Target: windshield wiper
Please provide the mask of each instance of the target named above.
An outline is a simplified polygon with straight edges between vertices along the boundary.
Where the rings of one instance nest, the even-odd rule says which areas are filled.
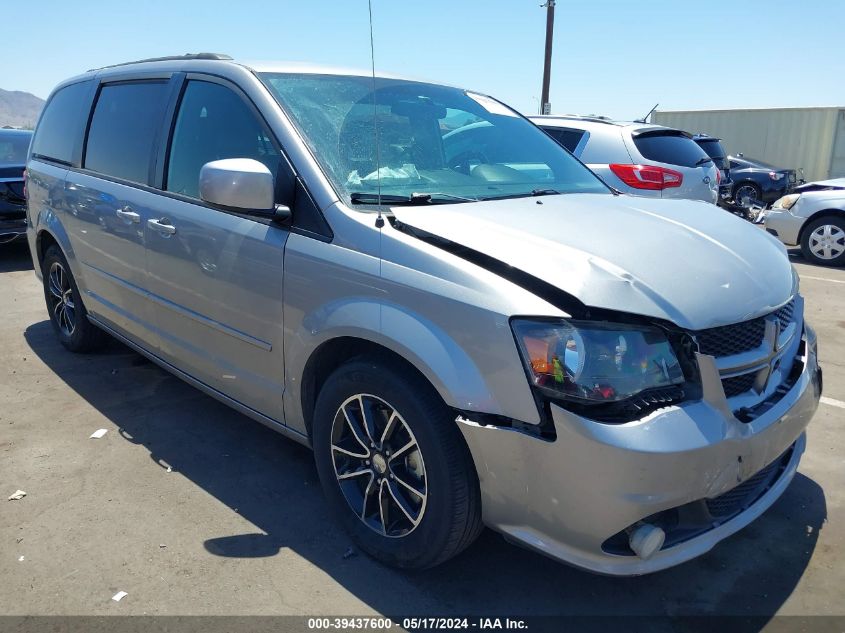
[[[696,162],[694,166],[696,167],[700,166],[709,162],[714,162],[712,158],[708,157],[703,157]]]
[[[527,197],[533,197],[545,195],[564,195],[564,192],[549,188],[539,188],[528,192],[524,192],[509,194],[498,196],[491,196],[480,198],[482,200],[494,200],[509,199]]]
[[[379,202],[390,205],[410,205],[433,204],[440,204],[451,201],[468,202],[473,202],[478,200],[476,198],[466,197],[442,192],[430,193],[413,192],[408,196],[389,194],[381,194],[370,192],[351,192],[350,197],[352,204],[378,204]]]

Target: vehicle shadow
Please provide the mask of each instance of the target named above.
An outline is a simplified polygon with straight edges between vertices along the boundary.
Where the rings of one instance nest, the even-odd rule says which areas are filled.
[[[32,270],[33,264],[27,242],[24,240],[18,240],[8,244],[0,244],[0,273],[11,272],[15,272],[27,270]]]
[[[24,337],[35,354],[71,388],[112,422],[123,438],[147,450],[152,461],[162,468],[171,467],[254,525],[254,532],[208,539],[203,545],[211,555],[238,558],[270,557],[287,547],[319,568],[377,612],[388,615],[575,615],[641,615],[645,616],[738,615],[754,619],[753,630],[763,625],[790,596],[811,558],[827,512],[824,492],[814,481],[799,473],[782,498],[759,520],[696,561],[644,578],[601,577],[577,570],[508,544],[489,529],[464,553],[436,569],[410,573],[386,568],[362,554],[349,555],[351,542],[331,518],[323,499],[310,452],[195,390],[122,345],[114,342],[100,355],[69,355],[55,340],[48,320],[29,326]]]
[[[800,248],[794,247],[796,248],[788,248],[787,252],[790,262],[794,264],[801,264],[818,269],[820,271],[837,271],[844,270],[840,267],[820,264],[807,260],[803,255]]]

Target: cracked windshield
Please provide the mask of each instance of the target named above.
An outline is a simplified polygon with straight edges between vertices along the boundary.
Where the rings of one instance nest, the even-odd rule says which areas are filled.
[[[353,76],[278,74],[265,73],[261,76],[292,119],[342,199],[351,204],[377,204],[380,184],[384,204],[456,203],[465,201],[563,193],[610,193],[599,179],[548,136],[511,109],[490,97],[458,89],[415,82]]]

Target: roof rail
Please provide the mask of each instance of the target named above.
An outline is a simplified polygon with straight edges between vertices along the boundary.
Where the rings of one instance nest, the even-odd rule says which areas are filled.
[[[589,114],[583,115],[576,114],[572,115],[564,115],[568,118],[571,118],[581,120],[612,125],[616,125],[616,121],[606,116],[593,114]]]
[[[568,113],[570,114],[533,115],[529,115],[533,118],[547,118],[551,119],[558,118],[587,121],[612,125],[616,125],[619,123],[607,116],[590,114],[586,115]]]
[[[199,60],[233,60],[231,56],[224,54],[202,52],[198,53],[189,53],[181,55],[168,56],[153,58],[149,58],[115,64],[89,70],[89,72],[96,70],[100,70],[134,64],[151,62],[170,61]]]

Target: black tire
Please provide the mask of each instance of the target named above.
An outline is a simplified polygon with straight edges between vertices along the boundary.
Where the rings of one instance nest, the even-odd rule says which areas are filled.
[[[108,335],[89,321],[79,291],[64,255],[58,246],[54,244],[47,249],[42,260],[42,271],[45,300],[52,326],[61,344],[72,352],[81,353],[92,351],[102,347],[108,340]]]
[[[808,261],[816,264],[830,266],[845,266],[845,217],[828,215],[817,218],[813,220],[805,226],[802,232],[800,246],[803,257]],[[831,257],[827,258],[818,255],[813,251],[818,249],[818,243],[814,241],[819,237],[814,235],[814,231],[825,227],[831,227]]]
[[[479,482],[468,448],[455,422],[455,416],[427,381],[400,364],[385,358],[358,358],[344,364],[329,377],[320,391],[314,412],[313,443],[318,472],[325,495],[333,512],[361,550],[389,565],[409,569],[422,569],[435,566],[458,554],[475,540],[482,528]],[[331,447],[334,441],[341,443],[335,424],[336,415],[342,428],[349,430],[342,421],[340,407],[349,400],[349,407],[359,407],[356,394],[366,394],[374,416],[383,423],[391,407],[400,416],[394,424],[396,429],[409,428],[410,441],[416,441],[419,451],[414,460],[415,465],[423,464],[424,484],[414,484],[426,493],[425,501],[399,487],[412,511],[420,509],[418,522],[413,528],[406,512],[404,519],[387,495],[387,517],[397,517],[391,525],[398,531],[389,537],[386,526],[379,532],[359,516],[367,514],[367,501],[363,502],[363,511],[358,515],[342,490],[335,464],[336,455],[341,461],[347,458]],[[383,445],[363,450],[371,453],[370,474],[343,481],[347,491],[354,486],[369,489],[369,482],[376,483],[380,477],[375,458],[377,454],[391,455],[387,440]],[[398,461],[388,461],[383,479],[386,493],[390,494],[388,476],[411,479],[402,459],[407,463],[410,458],[406,452]],[[377,508],[381,508],[382,483],[378,483],[369,498],[360,490],[361,499],[370,498]],[[390,523],[381,516],[369,519],[384,526]],[[359,465],[363,468],[363,458],[355,458]],[[407,530],[402,535],[403,520]],[[387,404],[388,411],[379,408]]]
[[[735,204],[741,207],[742,201],[739,197],[743,189],[748,189],[749,194],[753,192],[753,200],[751,194],[749,197],[749,202],[752,206],[755,203],[762,203],[762,192],[760,187],[756,184],[752,182],[743,182],[735,186],[733,196]]]

